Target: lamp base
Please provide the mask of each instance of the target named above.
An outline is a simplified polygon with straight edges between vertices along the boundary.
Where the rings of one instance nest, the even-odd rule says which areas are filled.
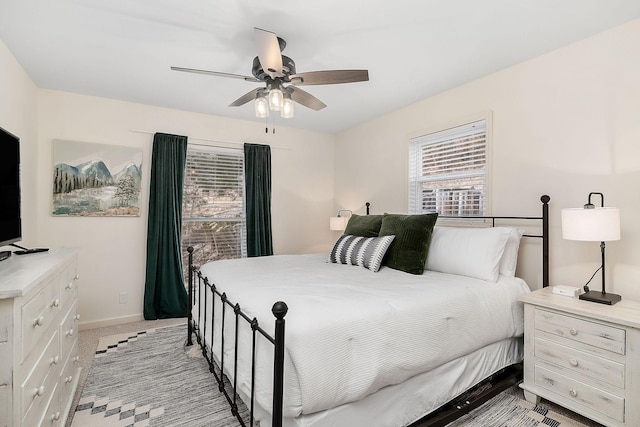
[[[612,305],[616,303],[621,300],[621,296],[616,294],[609,293],[605,293],[598,291],[590,291],[579,295],[579,299],[584,300],[591,302],[599,303],[608,305]]]

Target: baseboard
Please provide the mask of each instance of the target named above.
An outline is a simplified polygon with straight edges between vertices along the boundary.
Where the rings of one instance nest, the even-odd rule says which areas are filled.
[[[129,316],[114,318],[91,322],[84,322],[79,323],[78,328],[80,331],[99,328],[118,325],[128,323],[140,321],[145,320],[142,314],[137,315]]]

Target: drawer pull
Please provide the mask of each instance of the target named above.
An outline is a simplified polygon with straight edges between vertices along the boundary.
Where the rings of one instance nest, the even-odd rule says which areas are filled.
[[[33,324],[34,327],[38,326],[42,326],[44,324],[44,320],[45,320],[43,316],[37,317],[39,318],[34,319]]]
[[[571,328],[569,331],[572,336],[576,336],[578,334],[578,330],[574,328]]]
[[[569,394],[573,397],[577,397],[578,393],[575,389],[574,390],[573,388],[569,390]]]
[[[50,417],[51,422],[58,421],[60,418],[60,412],[53,413]]]
[[[570,358],[570,362],[571,366],[575,367],[579,366],[577,365],[579,364],[577,359],[572,358],[571,360]]]
[[[78,363],[80,360],[80,356],[76,356],[73,358],[73,362],[75,363]]]
[[[73,287],[73,282],[69,282],[65,287],[66,290],[71,290]]]
[[[60,300],[58,299],[54,299],[51,304],[51,307],[58,307],[60,303]]]
[[[76,321],[80,320],[80,314],[76,314],[74,317],[74,318]]]
[[[73,380],[73,376],[68,376],[70,377],[65,377],[64,382],[67,383],[71,383]]]
[[[73,280],[77,281],[78,279],[79,281],[79,276],[77,273],[73,278]]]
[[[69,337],[72,336],[73,336],[74,332],[73,328],[72,328],[68,330],[65,335]]]
[[[57,365],[59,362],[59,356],[56,356],[52,358],[51,361],[50,365]]]
[[[34,398],[42,396],[44,393],[44,386],[40,386],[39,388],[34,389],[33,395],[34,393]]]

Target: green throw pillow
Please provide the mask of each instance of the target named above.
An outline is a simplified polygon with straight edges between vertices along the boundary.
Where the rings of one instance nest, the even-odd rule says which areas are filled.
[[[397,214],[384,214],[379,234],[379,236],[395,235],[396,236],[389,249],[383,265],[412,274],[422,274],[424,270],[433,229],[437,219],[438,213],[432,213],[428,214],[405,215]]]
[[[368,215],[364,216],[353,214],[350,218],[348,223],[344,232],[345,235],[349,235],[367,237],[378,237],[383,218],[383,215]]]

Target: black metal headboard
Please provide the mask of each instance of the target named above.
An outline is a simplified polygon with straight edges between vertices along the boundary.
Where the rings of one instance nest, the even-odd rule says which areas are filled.
[[[542,203],[542,216],[453,216],[438,216],[439,219],[466,220],[487,220],[491,221],[491,226],[495,227],[496,220],[537,220],[542,222],[541,234],[524,234],[523,237],[534,238],[542,238],[542,267],[543,269],[542,286],[545,287],[549,286],[549,208],[548,204],[550,200],[550,196],[544,195],[539,198]],[[370,203],[366,201],[366,215],[370,215]]]

